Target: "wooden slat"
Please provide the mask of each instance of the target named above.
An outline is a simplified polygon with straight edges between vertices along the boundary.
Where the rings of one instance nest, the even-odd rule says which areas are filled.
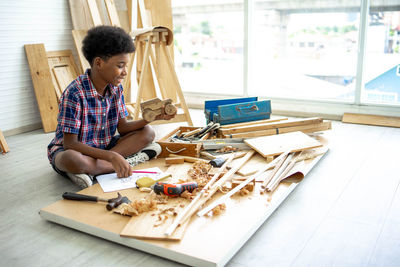
[[[10,151],[4,136],[1,130],[0,131],[0,146],[2,154],[4,154]]]
[[[89,11],[91,16],[92,22],[94,26],[103,25],[103,24],[98,7],[96,1],[97,0],[87,0],[88,8],[89,6]]]
[[[360,114],[348,113],[344,113],[343,117],[342,118],[342,122],[349,123],[361,124],[372,125],[382,126],[395,127],[399,128],[400,126],[400,117],[384,116],[376,115]]]
[[[90,64],[89,63],[84,56],[82,50],[82,42],[87,33],[87,30],[72,30],[72,34],[73,36],[74,42],[78,56],[80,64],[78,65],[80,66],[79,70],[80,74],[83,74],[86,70],[90,68]]]
[[[75,30],[85,30],[89,29],[94,26],[91,18],[88,5],[86,0],[68,0],[69,4],[72,21],[74,31]]]
[[[281,118],[279,119],[271,119],[254,121],[239,123],[230,124],[226,125],[221,125],[220,129],[227,129],[241,127],[245,126],[256,125],[260,124],[277,122],[284,121],[288,120],[288,118]]]
[[[29,44],[25,45],[25,49],[27,57],[34,88],[37,101],[43,126],[45,133],[55,131],[57,125],[58,105],[57,98],[52,81],[50,69],[48,64],[47,57],[45,49],[44,44]]]
[[[314,124],[299,126],[287,127],[271,129],[251,132],[247,132],[235,134],[223,135],[223,137],[234,138],[246,138],[275,135],[286,133],[300,131],[304,133],[307,133],[318,132],[332,129],[330,121],[326,121],[318,124]]]
[[[251,139],[246,139],[245,142],[247,144],[258,152],[264,157],[279,155],[287,151],[294,152],[302,151],[302,150],[314,148],[322,146],[320,142],[312,138],[301,132],[293,132],[289,133],[271,136],[265,136],[257,138]]]
[[[278,128],[282,127],[297,126],[322,123],[323,119],[321,118],[307,118],[305,119],[294,119],[286,121],[280,121],[273,123],[264,123],[257,125],[252,125],[233,128],[227,129],[221,129],[222,134],[227,135],[225,134],[230,134],[248,132],[264,130]]]
[[[118,14],[115,4],[114,0],[104,0],[109,18],[112,26],[116,26],[121,27],[121,23]]]

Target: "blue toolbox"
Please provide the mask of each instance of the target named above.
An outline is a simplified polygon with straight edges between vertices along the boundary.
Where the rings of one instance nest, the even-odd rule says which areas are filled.
[[[258,120],[269,119],[271,112],[271,104],[270,100],[264,100],[258,101],[258,97],[248,97],[246,98],[229,99],[217,100],[205,101],[205,107],[204,111],[207,121],[207,125],[211,120],[215,123],[219,123],[222,125],[243,122]]]

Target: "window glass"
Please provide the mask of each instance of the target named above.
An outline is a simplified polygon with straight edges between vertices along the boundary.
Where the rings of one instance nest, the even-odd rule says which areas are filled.
[[[383,104],[400,104],[400,11],[384,11],[392,8],[378,5],[382,1],[372,1],[369,16],[369,20],[367,32],[366,56],[364,68],[364,88],[361,95],[363,102]]]
[[[360,12],[360,3],[356,0],[356,6],[348,6],[345,1],[260,1],[254,1],[254,15],[251,47],[251,74],[249,90],[249,95],[260,95],[270,97],[276,97],[306,99],[312,100],[321,99],[342,101],[354,101],[355,80],[357,68],[357,58]]]
[[[243,95],[243,1],[193,1],[187,0],[183,1],[173,0],[172,5],[173,17],[174,25],[175,65],[179,80],[183,91],[213,94],[224,94]]]

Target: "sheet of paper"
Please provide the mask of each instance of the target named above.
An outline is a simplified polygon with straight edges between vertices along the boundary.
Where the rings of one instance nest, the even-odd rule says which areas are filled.
[[[153,167],[155,168],[151,168],[139,170],[134,171],[154,172],[158,173],[133,173],[130,177],[124,178],[118,178],[116,173],[112,173],[108,174],[100,175],[96,177],[97,180],[104,192],[111,192],[136,187],[136,180],[142,177],[149,177],[155,179],[165,174],[157,167]]]

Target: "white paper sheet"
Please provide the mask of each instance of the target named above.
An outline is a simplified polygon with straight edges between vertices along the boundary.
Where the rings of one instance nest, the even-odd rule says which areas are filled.
[[[149,177],[155,179],[165,174],[157,167],[153,167],[155,168],[151,168],[139,170],[134,171],[142,171],[157,172],[157,174],[149,173],[133,173],[130,177],[124,178],[118,178],[116,173],[112,173],[108,174],[100,175],[96,177],[97,180],[104,192],[111,192],[136,187],[136,180],[142,177]]]

